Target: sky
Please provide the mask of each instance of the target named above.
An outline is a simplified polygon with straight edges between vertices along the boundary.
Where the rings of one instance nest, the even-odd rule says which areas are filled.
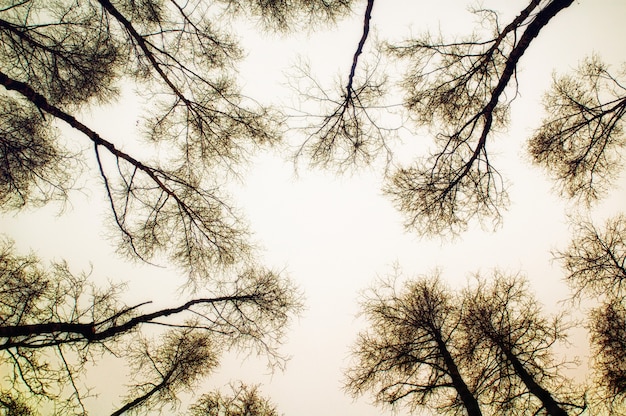
[[[368,416],[393,414],[391,410],[373,406],[368,394],[355,400],[342,392],[343,371],[349,366],[350,346],[366,324],[358,315],[358,299],[377,277],[389,274],[396,263],[407,277],[429,273],[438,268],[451,288],[462,288],[476,271],[487,273],[495,267],[527,275],[537,296],[548,312],[557,310],[568,294],[559,265],[552,261],[551,251],[567,246],[571,229],[568,217],[577,208],[558,196],[542,171],[530,164],[524,150],[526,141],[541,121],[541,96],[550,84],[552,74],[573,70],[583,58],[595,52],[617,72],[624,60],[622,40],[626,38],[626,3],[622,0],[580,0],[558,15],[542,32],[519,64],[520,97],[513,103],[510,128],[492,138],[493,161],[506,179],[511,204],[503,216],[503,224],[495,231],[483,230],[476,223],[457,240],[424,239],[406,232],[402,225],[403,217],[381,193],[383,178],[381,169],[365,169],[342,176],[300,165],[297,175],[284,147],[264,152],[253,158],[241,182],[232,185],[233,199],[248,221],[256,242],[262,247],[261,263],[289,274],[306,296],[306,310],[291,326],[282,352],[292,357],[284,372],[268,373],[263,358],[227,355],[217,373],[198,392],[236,380],[261,384],[261,391],[277,405],[279,412],[288,416]],[[129,281],[128,301],[171,302],[181,281],[173,270],[129,263],[116,254],[103,226],[108,212],[96,176],[84,178],[85,185],[61,212],[58,205],[0,217],[0,230],[15,239],[21,251],[33,250],[46,259],[68,259],[73,270],[93,269],[94,277]],[[242,40],[249,53],[239,70],[244,92],[264,103],[294,106],[294,92],[287,87],[286,76],[299,58],[309,61],[316,77],[331,86],[333,80],[346,77],[362,28],[363,3],[355,6],[355,14],[332,29],[286,35],[242,33]],[[369,49],[374,39],[397,39],[428,30],[440,30],[445,34],[466,35],[477,21],[466,9],[471,3],[458,0],[423,2],[408,0],[377,0],[373,10]],[[120,102],[87,114],[96,131],[102,131],[104,137],[120,137],[135,129],[138,103],[128,94]],[[591,217],[599,223],[623,210],[626,202],[626,177],[623,173],[608,197],[592,209]],[[429,136],[404,134],[394,146],[399,161],[409,159],[429,145]],[[502,11],[502,23],[509,20],[528,2],[491,0],[482,2],[483,7]],[[114,386],[124,379],[124,368],[94,372],[104,385]],[[586,359],[586,337],[578,330],[568,355]],[[105,388],[97,401],[105,411],[114,399],[117,390]],[[295,145],[302,138],[289,133],[286,145]],[[83,140],[78,136],[68,133],[67,142]],[[402,407],[395,413],[401,416],[408,414]]]

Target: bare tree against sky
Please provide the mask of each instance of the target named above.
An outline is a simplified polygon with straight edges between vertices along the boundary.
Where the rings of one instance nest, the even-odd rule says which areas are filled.
[[[548,319],[532,295],[526,279],[518,275],[507,275],[497,271],[488,279],[477,276],[477,284],[465,290],[462,323],[465,345],[462,349],[476,364],[486,366],[484,383],[489,386],[481,397],[482,401],[494,406],[496,410],[508,414],[536,414],[544,412],[552,416],[580,413],[587,407],[583,396],[567,389],[572,384],[563,374],[566,365],[554,356],[556,344],[566,342],[569,325],[561,314]]]
[[[189,389],[216,366],[221,352],[234,349],[251,350],[266,355],[269,364],[281,366],[286,358],[278,351],[288,322],[302,308],[298,293],[288,280],[270,271],[252,270],[242,272],[232,282],[176,306],[149,309],[150,301],[128,306],[119,300],[123,285],[97,287],[86,274],[74,275],[65,263],[57,263],[45,268],[34,255],[17,255],[10,242],[4,241],[0,253],[0,291],[3,295],[0,305],[0,352],[9,382],[2,385],[3,394],[16,394],[36,400],[49,400],[65,411],[85,413],[84,399],[92,394],[83,378],[85,366],[96,363],[104,357],[126,361],[134,370],[131,375],[146,378],[134,381],[133,395],[121,410],[150,405],[153,409],[176,402],[176,395],[182,388]],[[148,327],[154,328],[152,334],[160,334],[159,329],[172,329],[157,340],[144,335]]]
[[[150,341],[142,339],[130,346],[130,363],[134,376],[137,381],[129,390],[127,402],[110,415],[119,416],[131,411],[136,411],[140,409],[160,412],[167,406],[175,408],[178,403],[178,393],[182,390],[191,391],[196,385],[199,378],[214,371],[218,364],[218,358],[211,337],[206,334],[190,329],[182,329],[168,331],[161,339],[161,343],[155,348]]]
[[[62,1],[23,0],[0,6],[0,201],[3,212],[14,212],[72,198],[73,188],[84,186],[80,178],[87,168],[100,180],[118,238],[119,250],[130,258],[169,263],[181,270],[194,297],[151,309],[149,300],[128,306],[119,300],[123,284],[95,285],[86,274],[74,274],[63,261],[44,268],[35,255],[19,256],[8,241],[2,241],[0,264],[0,353],[9,376],[0,386],[8,400],[3,406],[18,409],[22,399],[51,401],[59,412],[86,414],[85,398],[93,394],[84,381],[85,368],[105,357],[123,359],[136,369],[127,398],[115,413],[174,404],[179,391],[190,388],[215,367],[220,353],[227,349],[253,350],[266,356],[271,365],[283,365],[285,357],[277,351],[289,319],[300,310],[299,292],[285,277],[259,266],[245,225],[220,187],[239,173],[241,164],[259,149],[281,141],[280,114],[241,94],[236,81],[236,64],[244,56],[231,23],[240,15],[261,22],[269,29],[288,30],[294,23],[322,19],[324,24],[348,13],[351,1],[296,0],[271,4],[256,0],[226,0],[218,2],[162,0],[148,1]],[[88,124],[85,114],[103,104],[115,103],[128,88],[138,90],[149,105],[140,123],[142,132],[123,131],[120,137],[106,137]],[[61,137],[61,125],[78,134]]]
[[[386,93],[386,77],[380,74],[376,63],[367,62],[363,65],[361,57],[369,37],[374,0],[368,0],[364,13],[362,34],[353,56],[348,75],[332,92],[328,92],[315,78],[307,64],[300,64],[296,74],[292,76],[291,83],[303,102],[316,103],[319,107],[314,114],[302,109],[304,114],[297,113],[294,117],[304,117],[305,125],[302,129],[306,138],[295,153],[296,161],[304,157],[313,165],[343,172],[351,168],[370,164],[384,154],[388,165],[391,161],[391,150],[388,143],[397,128],[389,127],[381,120],[381,110],[385,110],[382,100]]]
[[[258,386],[250,386],[243,383],[231,384],[229,393],[224,393],[220,391],[215,391],[204,395],[189,408],[188,416],[279,416],[276,406],[260,394]]]
[[[592,311],[590,318],[590,328],[592,347],[594,354],[593,363],[596,374],[595,386],[598,400],[614,415],[623,414],[626,407],[626,310],[624,299],[620,301],[606,302]]]
[[[407,71],[400,85],[405,93],[404,103],[409,117],[417,127],[428,126],[434,135],[434,146],[429,157],[419,159],[411,165],[394,169],[384,190],[406,218],[405,227],[419,234],[431,236],[456,235],[465,230],[472,221],[497,226],[501,221],[501,212],[508,204],[505,180],[490,160],[488,146],[494,135],[508,126],[511,102],[518,96],[517,66],[527,50],[551,20],[570,6],[574,0],[533,0],[507,25],[502,25],[496,11],[479,9],[473,11],[481,18],[482,28],[467,37],[451,41],[444,34],[434,35],[430,33],[399,43],[381,43],[384,56],[398,58],[406,63]],[[620,167],[619,151],[625,146],[621,126],[625,108],[624,87],[595,56],[584,63],[576,77],[563,77],[556,80],[545,101],[547,117],[529,142],[529,151],[535,163],[546,168],[564,194],[589,203],[605,193]],[[357,47],[346,87],[342,87],[341,100],[332,99],[305,71],[304,77],[312,81],[314,94],[305,89],[305,96],[336,104],[330,112],[308,126],[307,137],[297,155],[307,155],[312,164],[344,170],[351,164],[370,163],[383,148],[391,161],[391,129],[385,129],[373,114],[384,105],[384,92],[375,72],[366,72],[362,86],[353,90],[358,59],[369,31],[373,1],[369,1],[365,13],[363,35]]]
[[[596,379],[594,385],[598,401],[607,405],[608,410],[618,414],[623,413],[626,406],[626,251],[626,217],[621,214],[606,221],[603,230],[596,226],[590,220],[581,220],[575,231],[572,241],[567,250],[555,252],[555,258],[561,262],[566,272],[566,280],[574,291],[574,299],[578,301],[586,298],[601,303],[591,310],[588,321],[593,354],[592,363],[596,373]]]
[[[427,235],[455,234],[465,230],[472,219],[493,221],[496,225],[500,220],[500,211],[508,202],[502,178],[489,159],[488,143],[493,133],[507,124],[511,101],[517,96],[517,65],[527,49],[551,19],[571,4],[573,0],[556,0],[543,3],[534,0],[506,26],[502,27],[495,12],[482,10],[477,11],[492,28],[492,34],[481,38],[478,34],[456,41],[446,41],[443,37],[427,34],[399,45],[387,45],[391,54],[408,60],[411,68],[402,84],[407,92],[406,105],[410,115],[418,124],[430,126],[435,132],[435,148],[431,156],[408,167],[398,169],[390,178],[386,191],[406,218],[405,224],[408,229]]]
[[[396,405],[404,404],[413,411],[429,408],[451,414],[481,415],[478,398],[468,378],[467,367],[463,368],[459,353],[459,329],[460,311],[457,298],[438,276],[417,278],[400,287],[394,278],[380,282],[368,292],[362,303],[362,312],[370,327],[359,335],[352,351],[354,364],[346,371],[345,389],[355,397],[371,391],[377,403]]]
[[[556,181],[562,194],[589,204],[601,197],[612,187],[611,183],[622,169],[619,154],[626,144],[626,139],[623,133],[623,118],[626,111],[626,87],[610,74],[606,65],[596,56],[592,56],[582,63],[575,74],[562,76],[555,78],[551,90],[545,95],[544,104],[547,116],[540,127],[529,141],[529,151],[535,163],[544,167]]]
[[[235,65],[243,53],[226,27],[217,23],[254,5],[251,14],[284,27],[293,19],[322,14],[328,19],[348,12],[349,1],[326,2],[305,0],[268,6],[263,2],[225,1],[212,6],[197,0],[183,4],[173,1],[141,2],[112,2],[105,0],[78,3],[69,1],[49,3],[27,0],[0,9],[0,56],[0,82],[5,88],[2,101],[4,109],[0,126],[3,130],[1,160],[10,162],[3,166],[2,201],[10,201],[3,209],[16,209],[32,200],[41,201],[65,196],[78,172],[67,161],[73,157],[54,140],[58,133],[51,119],[61,120],[90,140],[96,163],[119,235],[121,251],[147,261],[164,252],[171,262],[187,271],[192,281],[210,277],[205,271],[252,261],[247,231],[226,196],[217,189],[229,175],[237,174],[237,164],[256,148],[279,142],[278,115],[239,93],[234,76]],[[129,137],[105,138],[79,119],[80,110],[97,103],[114,101],[123,83],[132,83],[152,101],[143,123],[146,138],[168,155],[166,160],[149,160],[126,153],[122,145]]]
[[[565,415],[582,413],[587,407],[584,391],[565,376],[566,364],[557,358],[556,344],[566,341],[568,325],[561,316],[547,318],[532,295],[525,279],[519,276],[506,276],[496,270],[490,280],[477,278],[477,283],[459,291],[446,287],[437,274],[404,281],[401,285],[396,279],[380,282],[367,293],[362,304],[362,313],[367,318],[368,328],[359,334],[352,351],[353,362],[346,372],[346,390],[355,396],[371,391],[377,403],[395,405],[404,404],[413,411],[429,409],[445,414],[504,414],[517,415],[536,414]]]
[[[222,186],[241,174],[241,165],[259,151],[282,141],[284,115],[242,94],[237,82],[237,64],[244,54],[231,23],[242,17],[260,22],[264,30],[286,32],[304,23],[330,23],[350,12],[353,0],[221,0],[217,1],[137,0],[19,0],[0,7],[0,211],[14,213],[55,201],[70,202],[86,171],[99,181],[121,253],[131,259],[172,264],[186,276],[185,299],[153,308],[148,299],[128,305],[120,301],[121,284],[95,285],[87,274],[74,274],[64,261],[45,268],[35,255],[17,255],[9,242],[0,242],[0,354],[10,376],[0,384],[0,408],[29,415],[32,403],[54,402],[60,412],[88,413],[85,399],[93,394],[85,379],[86,367],[104,358],[126,360],[134,371],[127,394],[113,414],[176,407],[179,393],[190,389],[215,368],[224,349],[257,350],[278,366],[285,360],[278,350],[287,322],[302,308],[298,292],[285,277],[259,266],[247,227]],[[518,64],[542,30],[572,4],[574,0],[533,0],[505,26],[493,10],[476,10],[484,29],[460,40],[430,33],[379,49],[377,65],[365,65],[362,58],[369,41],[375,0],[364,2],[363,29],[347,75],[335,97],[303,67],[301,94],[320,105],[320,117],[308,112],[305,141],[298,152],[313,164],[342,171],[386,157],[385,169],[391,167],[393,128],[387,126],[386,77],[378,74],[378,62],[395,57],[408,68],[402,81],[406,113],[416,127],[429,127],[435,140],[431,155],[391,171],[384,191],[404,215],[407,229],[428,236],[458,235],[473,222],[499,224],[508,201],[506,186],[488,152],[494,135],[508,126],[511,103],[518,94]],[[573,392],[559,388],[561,362],[553,360],[552,347],[565,338],[563,322],[545,318],[522,281],[496,275],[492,286],[479,280],[480,291],[452,292],[437,277],[418,279],[400,291],[391,281],[375,286],[363,302],[364,314],[375,324],[361,335],[354,349],[357,364],[348,373],[346,389],[354,395],[373,390],[379,403],[405,403],[414,408],[432,406],[444,412],[478,414],[496,409],[560,413],[581,411],[587,403]],[[587,205],[605,194],[619,171],[623,146],[624,85],[595,56],[584,63],[576,75],[558,77],[545,98],[547,118],[528,143],[534,163],[546,168],[563,194]],[[589,325],[603,397],[622,404],[626,382],[624,330],[624,218],[619,216],[603,233],[585,221],[568,251],[560,253],[578,296],[604,292],[604,303],[592,311]],[[103,104],[116,103],[128,89],[139,90],[149,106],[139,123],[144,142],[130,131],[111,138],[91,126],[87,114]]]

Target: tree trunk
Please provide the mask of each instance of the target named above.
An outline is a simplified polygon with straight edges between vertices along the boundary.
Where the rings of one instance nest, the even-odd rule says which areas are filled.
[[[537,397],[541,402],[549,415],[554,416],[568,416],[568,414],[559,404],[547,390],[537,383],[531,374],[530,375],[524,366],[517,357],[510,349],[501,346],[502,349],[510,363],[512,364],[517,374],[526,386],[531,394]]]
[[[452,383],[469,415],[467,416],[482,416],[479,404],[477,400],[472,393],[463,379],[453,358],[447,348],[446,344],[440,336],[436,336],[436,341],[449,374],[452,380]]]

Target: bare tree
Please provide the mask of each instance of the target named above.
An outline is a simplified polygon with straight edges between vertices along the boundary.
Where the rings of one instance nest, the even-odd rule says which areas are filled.
[[[231,385],[231,394],[225,394],[219,391],[209,393],[202,396],[195,404],[190,407],[189,412],[189,416],[279,416],[275,406],[270,401],[259,394],[258,386],[249,386],[242,383]]]
[[[581,412],[587,407],[583,395],[578,399],[572,398],[572,392],[566,391],[566,387],[571,384],[562,374],[564,363],[555,361],[554,352],[555,345],[566,340],[568,326],[560,315],[548,320],[544,315],[539,305],[530,292],[526,279],[518,275],[508,276],[496,271],[489,281],[477,276],[477,285],[465,291],[462,325],[465,336],[464,352],[473,360],[486,366],[484,383],[491,387],[485,390],[482,399],[500,411],[510,414],[546,413],[550,415],[567,415],[576,410]]]
[[[315,104],[319,107],[310,112],[303,110],[296,116],[305,118],[305,124],[302,128],[306,138],[295,154],[296,161],[305,155],[312,166],[319,166],[343,172],[353,167],[371,164],[383,153],[386,157],[387,165],[391,160],[391,151],[387,137],[397,129],[383,125],[380,119],[381,110],[387,110],[389,106],[381,102],[386,93],[385,87],[386,77],[380,75],[376,64],[358,65],[369,37],[373,10],[375,1],[368,0],[364,13],[362,34],[352,59],[349,72],[346,79],[341,79],[342,84],[337,86],[333,92],[327,92],[311,73],[309,65],[302,65],[291,81],[300,98],[306,102]]]
[[[589,318],[589,326],[592,344],[593,362],[596,373],[597,394],[601,403],[609,404],[608,409],[618,414],[623,413],[626,402],[626,324],[626,217],[622,214],[607,220],[604,229],[600,229],[589,221],[581,221],[575,231],[573,240],[565,251],[555,253],[555,257],[561,261],[567,274],[566,279],[574,291],[574,299],[591,298],[595,301],[599,299],[601,304],[591,311]]]
[[[578,199],[588,204],[605,194],[621,169],[619,152],[626,144],[623,134],[623,118],[626,111],[626,88],[608,72],[608,68],[596,55],[583,62],[575,75],[556,78],[550,91],[546,95],[544,102],[548,116],[529,142],[529,151],[535,163],[544,167],[556,180],[563,193],[569,197]]]
[[[291,31],[296,24],[300,30],[303,26],[316,27],[333,22],[350,12],[353,0],[285,0],[281,2],[260,0],[219,0],[232,13],[247,14],[261,19],[266,28],[281,31]]]
[[[459,329],[460,312],[456,298],[437,275],[407,282],[400,290],[394,280],[381,282],[369,292],[362,304],[362,312],[369,324],[369,329],[360,333],[353,349],[354,364],[346,373],[346,390],[356,396],[372,390],[377,403],[395,404],[405,401],[412,410],[420,408],[435,408],[442,412],[453,414],[481,415],[478,397],[468,377],[467,368],[462,366],[459,350]]]
[[[424,235],[455,235],[465,230],[471,221],[496,225],[501,222],[501,211],[508,203],[505,181],[490,159],[488,148],[493,135],[508,125],[511,102],[518,96],[517,70],[520,61],[530,46],[552,19],[573,4],[573,0],[532,0],[515,18],[503,26],[496,11],[480,9],[473,11],[482,19],[481,28],[465,38],[448,40],[445,35],[427,33],[400,43],[382,43],[382,53],[389,57],[400,59],[408,68],[400,85],[405,94],[404,103],[408,116],[416,125],[430,128],[434,136],[434,146],[429,156],[418,160],[412,165],[397,168],[389,177],[385,191],[406,218],[405,224],[408,229]],[[529,142],[529,151],[535,163],[544,167],[556,180],[564,194],[588,203],[605,193],[620,167],[619,153],[624,146],[622,122],[626,106],[624,85],[594,56],[582,65],[577,75],[558,78],[545,100],[547,117]],[[331,93],[307,95],[336,104],[328,114],[309,126],[308,134],[299,154],[306,154],[313,164],[339,166],[343,171],[349,163],[370,162],[383,148],[391,161],[390,131],[381,126],[374,112],[384,104],[384,92],[375,72],[366,72],[363,83],[354,89],[357,64],[369,31],[373,1],[369,1],[365,12],[363,35],[358,45],[346,86],[342,88],[341,99],[331,99]]]
[[[63,199],[77,174],[70,162],[73,156],[56,141],[55,118],[81,133],[91,144],[94,157],[120,238],[120,248],[131,256],[149,260],[159,253],[167,254],[171,262],[183,268],[193,280],[208,278],[207,270],[244,263],[251,259],[247,231],[224,195],[217,189],[226,178],[224,171],[237,174],[237,163],[258,146],[276,143],[280,138],[276,113],[259,105],[239,92],[233,75],[236,61],[243,55],[231,33],[218,23],[250,9],[253,14],[283,27],[294,19],[324,15],[329,19],[347,12],[350,1],[327,2],[304,0],[270,5],[259,1],[224,1],[211,4],[198,0],[180,3],[175,0],[142,2],[98,0],[84,2],[25,0],[0,8],[0,84],[5,88],[1,102],[3,109],[0,120],[3,173],[0,186],[3,209],[14,209],[31,202],[44,202],[54,197]],[[121,145],[126,138],[105,138],[79,119],[80,110],[101,102],[114,101],[122,83],[133,85],[150,99],[150,107],[143,124],[146,138],[157,148],[166,148],[167,160],[148,161],[123,151]]]
[[[355,395],[372,390],[378,403],[395,404],[405,400],[412,409],[427,408],[446,414],[536,414],[565,415],[584,412],[587,405],[584,395],[563,374],[565,363],[556,360],[555,344],[566,340],[567,325],[561,316],[547,319],[530,293],[526,280],[518,276],[507,276],[496,271],[491,282],[478,278],[478,284],[457,293],[444,285],[437,275],[408,281],[398,290],[395,282],[383,282],[369,292],[363,303],[362,310],[370,327],[360,334],[353,350],[354,363],[346,372],[346,390]]]
[[[296,289],[286,280],[271,272],[250,270],[241,273],[237,278],[204,297],[197,297],[176,306],[146,311],[150,301],[128,306],[119,301],[121,286],[98,287],[85,275],[72,274],[66,264],[60,262],[45,269],[34,255],[22,256],[15,254],[10,242],[4,242],[0,251],[0,317],[0,353],[9,376],[7,382],[2,384],[3,391],[51,402],[66,412],[86,413],[83,400],[91,394],[83,378],[86,365],[96,363],[103,356],[125,360],[132,369],[133,382],[128,401],[114,415],[141,407],[158,408],[175,402],[177,391],[191,388],[217,365],[220,353],[225,349],[239,348],[252,349],[267,355],[270,364],[280,365],[284,359],[277,350],[288,321],[301,307]],[[155,340],[145,335],[147,326],[154,328]],[[171,329],[164,333],[159,329]]]
[[[623,298],[626,294],[626,217],[623,213],[606,222],[604,230],[599,229],[590,220],[578,220],[572,241],[567,249],[563,251],[558,251],[554,254],[556,259],[561,262],[567,274],[566,280],[575,292],[575,297],[586,296],[601,297],[605,296]]]
[[[246,227],[221,187],[240,172],[241,162],[258,149],[281,141],[281,115],[239,92],[235,67],[244,52],[235,39],[233,20],[242,16],[264,22],[267,28],[287,30],[296,22],[317,20],[331,21],[349,11],[351,0],[300,0],[272,2],[257,0],[187,1],[169,0],[121,1],[104,0],[22,0],[0,4],[0,194],[0,205],[5,213],[69,198],[84,169],[91,169],[102,184],[121,252],[133,259],[168,261],[183,272],[194,289],[193,296],[176,304],[149,309],[149,301],[126,306],[118,299],[123,285],[97,286],[85,274],[74,275],[63,262],[44,268],[34,255],[17,256],[8,242],[2,242],[0,265],[0,353],[9,376],[2,384],[4,408],[19,409],[22,398],[54,402],[59,413],[86,413],[84,399],[92,393],[85,385],[85,368],[104,357],[125,359],[137,370],[128,395],[115,414],[173,404],[179,391],[187,389],[212,370],[223,348],[252,348],[267,355],[271,364],[283,363],[277,349],[288,319],[300,307],[299,294],[285,278],[258,265]],[[121,132],[119,137],[106,137],[88,124],[83,115],[102,104],[118,102],[121,90],[139,90],[149,104],[140,123],[145,151],[134,154],[127,150],[140,139],[140,132]],[[60,125],[78,133],[85,141],[60,140]],[[146,327],[154,328],[155,338],[147,336]]]
[[[508,202],[502,178],[490,161],[487,144],[492,132],[507,124],[510,105],[517,93],[516,71],[518,63],[540,31],[560,12],[572,4],[573,0],[555,0],[544,2],[533,0],[509,23],[502,28],[494,11],[477,10],[492,27],[492,36],[481,37],[475,35],[453,42],[426,34],[419,39],[406,41],[403,45],[389,45],[388,49],[393,54],[409,61],[411,69],[402,83],[407,92],[406,105],[411,115],[418,123],[436,128],[435,142],[436,148],[430,157],[411,166],[399,169],[391,176],[386,192],[407,217],[405,224],[410,229],[422,234],[435,235],[448,232],[457,233],[466,229],[471,219],[499,221],[501,208]]]
[[[0,410],[8,416],[34,416],[35,414],[31,408],[22,400],[19,399],[10,394],[6,394],[0,398]]]
[[[178,391],[182,389],[191,390],[197,383],[198,378],[213,371],[219,365],[215,347],[210,337],[203,333],[187,329],[174,330],[165,334],[162,344],[155,349],[150,341],[144,339],[131,345],[130,362],[136,380],[139,373],[143,376],[140,383],[135,384],[129,394],[130,399],[121,407],[110,415],[117,416],[142,407],[152,410],[160,410],[167,405],[176,404]]]

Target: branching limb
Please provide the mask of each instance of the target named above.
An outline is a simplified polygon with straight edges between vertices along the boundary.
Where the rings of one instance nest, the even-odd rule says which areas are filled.
[[[544,106],[548,115],[529,141],[529,152],[534,162],[543,167],[554,178],[561,193],[571,198],[590,204],[605,194],[620,171],[620,153],[626,146],[626,139],[623,131],[624,117],[626,113],[626,88],[608,72],[607,67],[595,56],[586,60],[579,68],[575,75],[556,78],[551,89],[544,98]]]
[[[371,19],[374,0],[368,0],[364,16],[363,31],[355,52],[345,86],[339,87],[339,98],[332,98],[311,76],[307,68],[301,68],[302,73],[295,88],[299,93],[313,103],[319,104],[320,115],[312,115],[313,111],[303,111],[306,124],[302,129],[307,137],[295,155],[296,162],[300,157],[306,157],[312,165],[335,169],[342,172],[359,165],[366,165],[371,163],[384,153],[386,160],[386,167],[391,161],[391,150],[388,144],[388,136],[392,135],[396,129],[387,127],[381,122],[378,111],[386,108],[379,103],[385,94],[384,85],[387,80],[383,77],[376,79],[377,68],[363,68],[364,77],[357,77],[359,61],[370,32]]]
[[[248,247],[244,240],[245,232],[236,228],[236,222],[227,206],[212,193],[201,188],[199,184],[171,172],[149,166],[120,150],[111,142],[104,139],[96,132],[63,110],[49,103],[47,99],[33,90],[28,84],[12,79],[0,71],[0,83],[8,90],[18,92],[41,110],[61,120],[82,133],[93,142],[95,149],[104,148],[117,160],[122,161],[132,168],[127,188],[122,190],[122,201],[131,201],[134,205],[118,201],[103,170],[99,153],[96,154],[117,225],[125,236],[131,250],[142,258],[149,258],[156,248],[174,247],[170,252],[172,260],[188,270],[192,279],[206,279],[206,271],[211,269],[211,264],[230,265],[247,257]],[[151,185],[134,186],[136,172],[141,172]],[[130,207],[136,210],[138,224],[131,224],[127,214]],[[160,204],[152,202],[152,198],[164,201]],[[117,204],[124,205],[120,210]]]
[[[534,0],[511,23],[501,30],[496,26],[496,36],[488,41],[478,41],[472,38],[464,42],[447,43],[426,38],[412,43],[405,47],[390,47],[391,52],[410,59],[415,65],[415,71],[407,75],[404,86],[410,92],[406,104],[418,123],[433,126],[439,130],[436,136],[437,147],[430,158],[411,167],[399,169],[390,179],[386,192],[406,216],[405,227],[426,235],[457,234],[466,229],[470,221],[490,219],[497,225],[500,220],[500,210],[508,201],[502,178],[490,162],[487,150],[487,141],[494,130],[506,125],[510,99],[506,99],[505,90],[515,79],[517,64],[531,43],[554,16],[571,4],[574,0],[553,0],[534,14],[540,3]]]

